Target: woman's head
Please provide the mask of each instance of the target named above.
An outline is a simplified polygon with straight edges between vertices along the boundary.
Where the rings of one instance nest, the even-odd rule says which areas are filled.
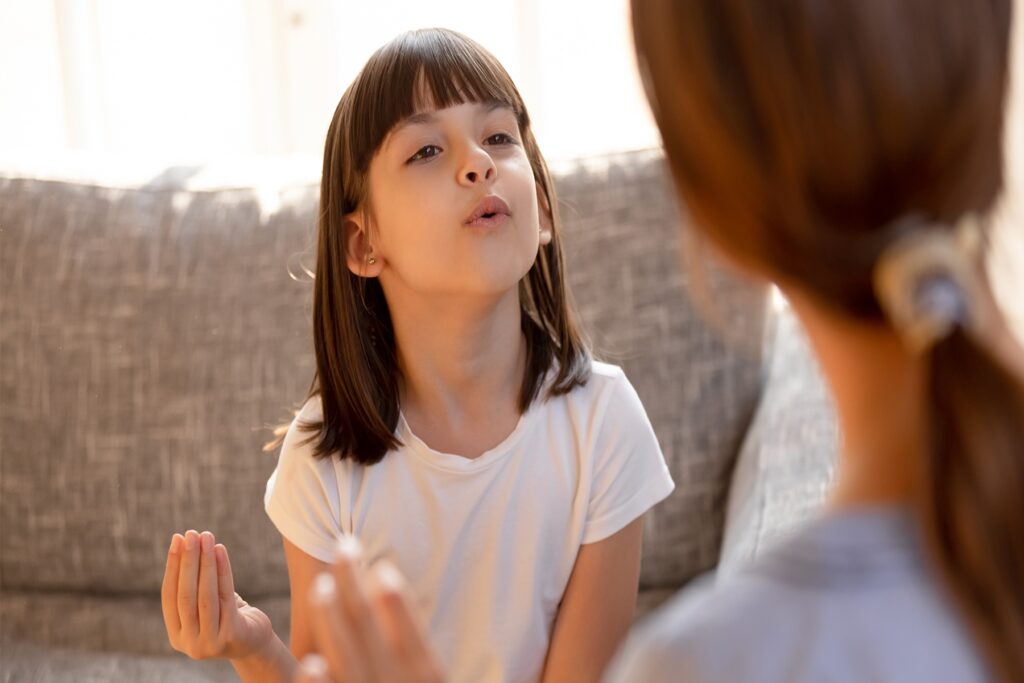
[[[634,2],[634,23],[641,66],[677,185],[699,230],[730,255],[775,279],[800,287],[858,316],[877,317],[881,314],[872,292],[872,267],[891,237],[884,227],[912,212],[950,225],[967,211],[986,212],[999,193],[1002,177],[1001,139],[1010,10],[1008,1],[971,3],[928,0],[753,3],[737,0],[718,2],[643,0]]]
[[[909,233],[939,238],[970,214],[988,214],[1001,190],[1004,98],[1007,86],[1011,0],[862,0],[754,2],[746,0],[633,0],[633,24],[640,66],[676,184],[696,229],[734,260],[837,315],[869,325],[894,326],[877,288],[878,266]],[[999,673],[1008,680],[1024,680],[1024,511],[1019,502],[1024,480],[1024,391],[1020,381],[992,349],[989,337],[1006,331],[989,329],[980,334],[961,321],[919,354],[928,371],[924,402],[929,424],[918,509],[939,565]],[[973,262],[974,276],[983,282],[982,264]],[[954,286],[955,296],[966,296],[967,287]]]
[[[374,463],[396,444],[392,435],[398,416],[399,365],[388,302],[435,301],[439,298],[493,300],[510,295],[518,298],[526,342],[527,370],[518,400],[523,411],[536,398],[545,374],[557,361],[559,373],[552,386],[559,393],[585,380],[587,349],[576,324],[564,276],[560,225],[554,188],[532,132],[529,116],[518,90],[497,60],[479,45],[458,33],[440,29],[404,33],[377,51],[341,97],[327,133],[321,187],[314,311],[317,376],[312,393],[319,393],[325,412],[317,452]]]

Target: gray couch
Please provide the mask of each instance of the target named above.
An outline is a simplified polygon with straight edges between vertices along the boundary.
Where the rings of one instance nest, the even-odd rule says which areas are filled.
[[[226,662],[193,662],[169,649],[157,597],[170,534],[188,528],[211,529],[231,550],[239,593],[269,613],[279,633],[288,633],[288,586],[280,539],[262,511],[262,493],[277,456],[261,450],[270,426],[286,418],[311,381],[310,281],[317,190],[314,161],[296,174],[276,164],[175,169],[146,177],[112,178],[88,166],[56,172],[0,170],[0,662],[4,681],[221,681],[234,676]],[[703,571],[740,564],[819,503],[829,479],[836,435],[834,418],[797,328],[763,287],[740,282],[714,269],[696,244],[678,239],[680,220],[660,155],[647,151],[583,160],[554,168],[564,221],[570,281],[599,358],[622,365],[649,412],[678,489],[647,516],[638,614],[643,614]]]

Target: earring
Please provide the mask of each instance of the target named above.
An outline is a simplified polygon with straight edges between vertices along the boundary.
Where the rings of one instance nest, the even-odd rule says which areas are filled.
[[[374,265],[376,262],[376,260],[373,256],[369,257],[367,261],[368,265]]]

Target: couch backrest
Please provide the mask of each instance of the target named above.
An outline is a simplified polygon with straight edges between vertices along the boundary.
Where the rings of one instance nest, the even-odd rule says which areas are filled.
[[[260,452],[270,426],[288,417],[288,409],[303,397],[314,372],[309,327],[310,284],[301,267],[311,265],[317,190],[315,183],[198,191],[167,182],[131,188],[7,176],[0,182],[0,586],[18,588],[134,593],[157,591],[170,534],[175,530],[211,528],[230,548],[239,591],[252,596],[288,590],[280,539],[262,511],[262,495],[277,454]],[[565,221],[570,279],[585,323],[598,343],[598,355],[622,365],[644,400],[679,488],[653,512],[647,525],[642,582],[648,586],[676,586],[716,562],[724,496],[733,457],[757,398],[761,378],[760,341],[765,315],[765,293],[712,273],[706,298],[725,328],[692,303],[678,268],[678,216],[660,156],[647,152],[601,158],[558,168],[555,175]]]

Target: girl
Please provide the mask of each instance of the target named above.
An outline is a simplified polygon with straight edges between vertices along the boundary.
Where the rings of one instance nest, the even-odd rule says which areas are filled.
[[[609,674],[610,682],[936,682],[1024,681],[1024,358],[991,298],[977,241],[1000,190],[1010,0],[858,0],[757,2],[748,0],[633,0],[633,23],[641,68],[677,186],[697,229],[732,262],[779,285],[803,323],[833,391],[844,436],[838,479],[827,512],[734,577],[685,591],[632,637]],[[354,680],[336,663],[347,637],[378,633],[379,648],[361,657],[361,679],[423,681],[441,677],[421,655],[426,637],[405,617],[401,587],[362,589],[350,560],[334,570],[344,601],[318,601],[318,640],[336,682]],[[357,604],[369,605],[376,619],[353,620]],[[322,668],[303,680],[324,681]]]
[[[207,532],[173,536],[165,578],[163,606],[171,644],[193,657],[229,657],[243,680],[291,680],[297,658],[312,650],[312,618],[306,599],[313,579],[335,560],[341,538],[371,563],[385,562],[409,578],[416,606],[424,612],[438,662],[454,681],[596,680],[630,621],[638,583],[642,513],[674,488],[652,430],[633,388],[618,368],[592,361],[574,320],[565,279],[555,194],[520,95],[500,64],[476,43],[451,31],[425,29],[400,36],[375,53],[341,99],[327,134],[323,169],[314,306],[314,339],[318,370],[308,400],[288,430],[264,499],[267,512],[282,534],[293,599],[290,653],[270,628],[269,619],[235,595],[226,550]],[[370,640],[359,651],[376,651]],[[355,672],[358,657],[345,663]]]

